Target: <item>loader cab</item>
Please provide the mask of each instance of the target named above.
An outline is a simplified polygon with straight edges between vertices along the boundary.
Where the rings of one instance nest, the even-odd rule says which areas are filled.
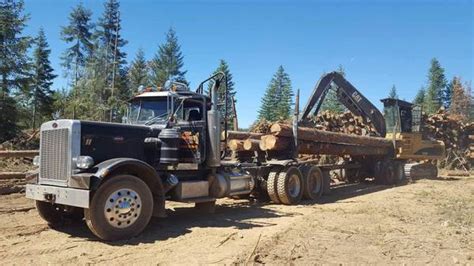
[[[386,98],[381,100],[384,105],[384,115],[387,131],[387,133],[406,133],[419,132],[421,127],[421,107],[405,101],[397,99],[390,98]]]

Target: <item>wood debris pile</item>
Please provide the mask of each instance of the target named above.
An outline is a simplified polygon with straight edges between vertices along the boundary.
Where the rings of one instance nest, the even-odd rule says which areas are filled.
[[[446,158],[439,162],[439,167],[451,170],[469,170],[472,163],[469,162],[474,154],[474,148],[472,144],[474,137],[474,123],[464,123],[455,116],[449,114],[444,109],[440,109],[437,113],[430,115],[423,114],[422,133],[428,138],[443,141],[446,149]]]

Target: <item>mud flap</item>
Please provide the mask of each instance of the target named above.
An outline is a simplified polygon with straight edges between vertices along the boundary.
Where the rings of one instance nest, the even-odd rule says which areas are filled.
[[[153,212],[152,216],[154,217],[161,218],[166,218],[167,216],[165,206],[165,201],[164,197],[159,195],[153,194],[154,205],[153,206]]]

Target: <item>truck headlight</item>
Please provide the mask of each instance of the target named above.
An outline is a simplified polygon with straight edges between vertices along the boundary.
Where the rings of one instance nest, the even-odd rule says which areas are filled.
[[[87,169],[91,168],[94,164],[94,161],[92,157],[88,156],[80,156],[78,157],[77,157],[75,162],[77,167],[81,169]]]
[[[40,164],[40,156],[38,155],[36,156],[34,156],[32,164],[35,166],[39,166]]]

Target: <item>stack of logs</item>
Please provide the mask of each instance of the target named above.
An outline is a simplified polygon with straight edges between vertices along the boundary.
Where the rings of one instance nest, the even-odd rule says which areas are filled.
[[[425,136],[429,138],[443,141],[446,148],[446,159],[440,162],[439,167],[449,169],[467,170],[471,168],[469,161],[474,154],[474,148],[472,144],[474,137],[474,125],[471,123],[463,123],[461,119],[455,115],[451,115],[444,109],[440,109],[437,113],[430,115],[423,114],[423,125],[422,130]]]
[[[466,146],[468,140],[468,136],[466,133],[466,125],[460,120],[454,117],[449,115],[444,109],[440,109],[438,112],[429,116],[424,113],[423,119],[424,123],[422,128],[424,135],[430,138],[443,141],[447,149],[453,148],[456,149]]]
[[[313,128],[321,130],[335,132],[339,132],[347,134],[351,134],[367,136],[375,136],[376,132],[375,128],[371,125],[364,122],[363,118],[359,116],[356,116],[349,111],[339,114],[328,111],[324,111],[316,116],[308,117],[307,121],[304,122],[302,126],[307,127]]]
[[[372,146],[358,147],[358,152],[353,152],[355,146],[347,145],[349,140],[353,143],[365,143],[365,139],[360,140],[346,139],[355,135],[366,136],[374,136],[376,131],[372,126],[364,123],[363,119],[348,112],[337,114],[328,111],[324,111],[316,116],[311,117],[301,125],[299,137],[299,152],[307,154],[326,153],[338,155],[350,153],[354,155],[367,152],[366,149],[377,152]],[[465,124],[459,119],[449,115],[445,110],[441,109],[437,113],[430,115],[423,114],[423,123],[422,131],[427,138],[444,141],[447,152],[446,162],[439,167],[466,169],[470,167],[463,162],[474,162],[474,123]],[[272,151],[279,153],[286,151],[290,152],[292,145],[291,121],[281,121],[273,124],[267,121],[258,121],[251,129],[252,133],[244,132],[230,132],[228,145],[231,151],[237,152]],[[334,144],[334,135],[339,144],[337,145],[328,145],[320,138]],[[376,147],[384,146],[378,138],[369,138],[377,141]],[[341,134],[333,135],[329,132],[336,132]],[[451,160],[458,160],[453,164]],[[344,138],[338,135],[345,135]]]
[[[299,127],[297,132],[298,136],[298,152],[301,154],[312,154],[345,155],[357,156],[366,155],[380,155],[389,153],[393,149],[391,141],[381,138],[365,136],[359,136],[342,133],[329,132],[314,128],[304,127]],[[291,125],[284,123],[275,123],[270,126],[269,134],[251,132],[243,132],[229,131],[227,137],[229,139],[228,144],[229,149],[234,152],[248,152],[261,151],[274,152],[280,154],[285,155],[291,152],[294,145],[293,143],[294,139]]]
[[[371,125],[365,122],[361,116],[356,116],[352,113],[348,111],[340,114],[328,111],[323,111],[315,116],[309,116],[300,126],[326,131],[327,131],[366,136],[376,136],[376,129]],[[254,132],[268,134],[273,123],[264,120],[260,120],[251,127],[251,132]],[[282,120],[281,123],[291,124],[291,120]]]

